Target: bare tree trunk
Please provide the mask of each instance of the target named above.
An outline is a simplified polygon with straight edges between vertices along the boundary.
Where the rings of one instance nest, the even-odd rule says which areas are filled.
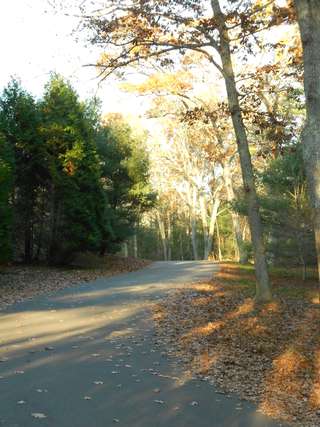
[[[205,243],[204,258],[206,261],[209,257],[210,253],[212,250],[213,239],[215,228],[216,221],[220,204],[220,200],[219,198],[215,198],[215,199],[212,206],[211,214],[210,218],[209,227],[207,227],[207,234]]]
[[[189,214],[190,218],[191,236],[191,242],[192,246],[193,258],[194,260],[198,260],[198,254],[197,233],[197,218],[196,214],[197,196],[197,192],[196,188],[192,187],[189,188],[188,196]]]
[[[204,246],[203,251],[204,249],[203,255],[203,259],[206,260],[208,256],[208,233],[209,235],[207,216],[207,207],[206,202],[204,194],[200,195],[200,207],[202,224],[203,236],[203,242]]]
[[[223,14],[220,7],[219,0],[211,0],[211,2],[218,28],[220,39],[219,50],[228,98],[228,102],[236,138],[241,167],[243,182],[248,208],[248,214],[253,246],[255,264],[256,284],[256,301],[261,302],[270,301],[272,297],[267,267],[263,237],[261,220],[259,210],[259,205],[255,185],[251,159],[246,131],[243,121],[239,100],[238,92],[236,86],[234,73],[231,56],[229,37]]]
[[[182,262],[184,259],[183,243],[182,237],[182,233],[180,230],[179,239],[180,254],[180,258]]]
[[[304,69],[304,87],[306,99],[306,110],[307,114],[305,127],[302,136],[304,161],[306,170],[311,203],[313,214],[313,223],[315,236],[319,281],[320,283],[320,6],[318,0],[294,0],[296,8],[301,36],[303,49]]]
[[[243,226],[242,233],[242,240],[244,241],[249,240],[250,237],[247,236],[247,222],[245,217],[244,219],[245,221]]]
[[[134,257],[137,258],[138,258],[138,244],[136,231],[133,236],[133,245]]]
[[[193,255],[194,260],[198,260],[197,238],[196,221],[195,215],[192,211],[190,217],[191,235],[191,239]]]
[[[172,256],[171,237],[172,232],[171,227],[171,218],[170,213],[171,212],[167,211],[167,256],[168,260],[171,260]]]
[[[218,260],[221,261],[222,261],[221,243],[220,234],[219,226],[218,221],[218,220],[216,220],[217,239],[218,249]]]
[[[128,246],[127,242],[124,242],[123,245],[123,249],[124,257],[126,257],[127,259],[128,255]]]
[[[241,230],[239,214],[237,212],[231,211],[231,215],[234,233],[235,239],[236,244],[239,257],[238,261],[242,264],[248,262],[248,256],[244,243]],[[231,203],[235,201],[235,196],[232,181],[230,167],[227,162],[223,167],[223,174],[227,197],[228,202]]]
[[[168,259],[167,240],[166,238],[165,227],[164,223],[159,212],[157,210],[156,213],[159,229],[160,236],[162,244],[163,252],[163,258],[166,262]]]
[[[132,240],[133,240],[133,253],[135,258],[138,258],[138,244],[137,235],[138,223],[135,223],[134,226],[134,232]]]

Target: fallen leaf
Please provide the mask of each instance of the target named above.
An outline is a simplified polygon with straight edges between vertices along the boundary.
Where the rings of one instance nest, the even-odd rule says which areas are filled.
[[[45,414],[41,413],[33,413],[30,415],[34,418],[41,419],[47,418],[47,416]]]

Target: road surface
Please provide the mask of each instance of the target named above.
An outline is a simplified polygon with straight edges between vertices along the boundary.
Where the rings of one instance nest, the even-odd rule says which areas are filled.
[[[165,356],[165,349],[156,343],[149,309],[151,304],[167,292],[183,283],[212,277],[215,267],[211,262],[157,262],[142,270],[75,286],[49,295],[37,297],[10,307],[0,313],[0,426],[11,427],[111,427],[115,425],[133,427],[272,427],[281,425],[259,414],[253,405],[219,393],[206,382],[187,378],[176,363]]]

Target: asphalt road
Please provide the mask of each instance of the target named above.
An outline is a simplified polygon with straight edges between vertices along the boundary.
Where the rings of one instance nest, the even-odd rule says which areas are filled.
[[[31,300],[14,305],[0,313],[0,426],[13,427],[110,427],[116,425],[130,427],[272,427],[281,425],[257,413],[255,407],[232,396],[228,397],[219,393],[208,382],[187,378],[176,363],[165,356],[165,349],[155,342],[152,322],[149,310],[151,304],[169,290],[183,283],[210,277],[216,267],[208,262],[157,262],[142,270],[75,286],[50,295],[37,297]]]

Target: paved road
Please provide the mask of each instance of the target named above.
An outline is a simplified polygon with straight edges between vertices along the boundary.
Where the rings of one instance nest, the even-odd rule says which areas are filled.
[[[241,402],[234,397],[229,398],[215,392],[214,388],[205,382],[186,378],[175,363],[164,356],[163,349],[155,344],[149,310],[151,303],[172,288],[184,282],[210,277],[215,266],[207,262],[158,262],[140,271],[79,285],[48,296],[43,296],[15,305],[0,313],[0,426],[13,427],[43,426],[48,427],[110,427],[115,425],[131,427],[274,427],[279,425],[257,413],[252,405]],[[198,402],[194,407],[191,402]]]

